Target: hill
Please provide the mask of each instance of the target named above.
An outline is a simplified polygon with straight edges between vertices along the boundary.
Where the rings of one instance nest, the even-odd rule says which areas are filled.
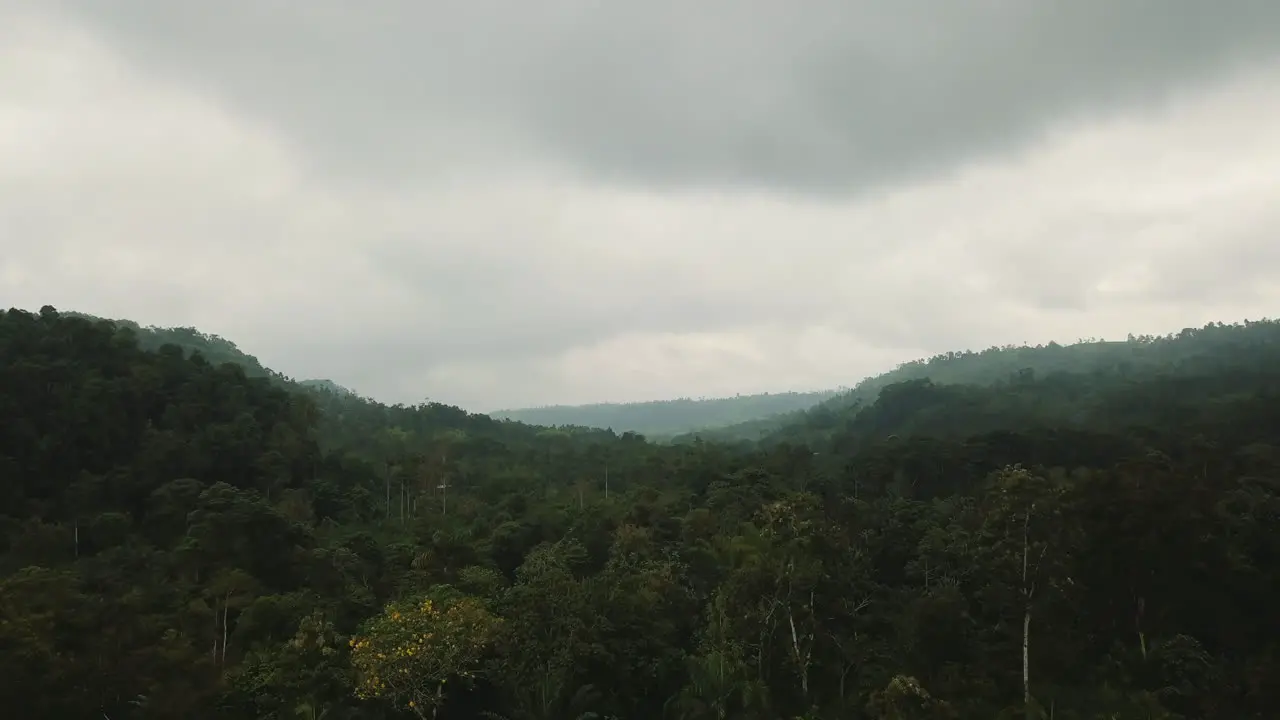
[[[106,322],[131,331],[141,350],[156,351],[167,344],[180,348],[188,357],[197,354],[213,366],[230,363],[240,366],[248,377],[267,378],[275,382],[346,396],[358,396],[355,392],[328,379],[310,379],[295,381],[280,373],[265,367],[258,358],[243,351],[231,340],[190,327],[169,327],[143,326],[128,319],[108,319],[80,312],[65,311],[59,314],[67,317],[83,319],[92,322]]]
[[[884,720],[986,717],[1122,718],[1273,717],[1280,704],[1280,620],[1274,612],[1280,551],[1280,355],[1274,323],[1213,327],[1165,341],[1142,363],[1014,376],[970,386],[915,378],[883,386],[873,400],[792,426],[769,443],[660,445],[602,430],[533,427],[436,404],[390,407],[328,389],[309,388],[170,344],[146,350],[136,329],[43,310],[0,312],[0,682],[0,702],[15,718],[108,717],[113,720],[456,717]]]
[[[884,388],[908,381],[928,379],[937,384],[990,385],[1016,377],[1031,378],[1060,373],[1142,373],[1153,369],[1176,368],[1186,363],[1200,361],[1205,353],[1223,352],[1229,354],[1237,344],[1248,344],[1275,331],[1275,321],[1263,320],[1234,325],[1215,323],[1200,329],[1189,328],[1175,334],[1130,336],[1124,341],[1085,340],[1072,344],[991,347],[985,350],[950,352],[902,364],[886,373],[864,379],[856,385],[809,408],[717,428],[708,428],[675,437],[676,442],[691,442],[695,436],[722,442],[811,440],[818,428],[833,428],[839,418],[875,401]]]
[[[813,406],[836,395],[838,391],[768,393],[721,398],[683,399],[630,403],[609,403],[568,406],[555,406],[493,411],[490,416],[543,426],[585,426],[635,432],[654,438],[668,437],[700,429],[721,427],[792,412]]]
[[[447,438],[452,445],[471,436],[516,438],[532,442],[535,437],[546,443],[560,437],[616,439],[616,434],[584,427],[567,426],[553,432],[516,423],[496,421],[488,416],[466,412],[458,408],[437,403],[389,406],[361,396],[354,391],[327,379],[294,380],[262,365],[257,358],[244,352],[230,340],[189,327],[167,328],[140,325],[130,320],[105,319],[83,313],[69,312],[53,316],[85,320],[99,327],[123,330],[122,341],[135,342],[140,350],[158,353],[167,346],[180,350],[183,356],[209,366],[235,365],[247,378],[262,379],[281,389],[306,396],[308,409],[314,416],[314,436],[322,448],[355,453],[367,461],[381,461],[388,445],[406,448],[436,441],[438,436]]]
[[[1249,455],[1274,443],[1271,429],[1280,424],[1280,322],[1265,321],[1233,325],[1213,325],[1168,337],[1137,340],[1127,345],[1123,361],[1108,366],[1098,363],[1078,372],[1054,371],[1041,376],[1028,368],[997,382],[983,385],[945,384],[926,378],[886,385],[871,404],[806,413],[802,422],[779,431],[768,441],[781,444],[802,443],[836,463],[843,463],[841,471],[864,485],[917,497],[931,497],[969,490],[990,473],[1010,461],[1064,469],[1105,465],[1144,451],[1190,463],[1210,447]]]

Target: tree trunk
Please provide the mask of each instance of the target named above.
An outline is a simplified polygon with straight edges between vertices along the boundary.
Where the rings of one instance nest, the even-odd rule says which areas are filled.
[[[1024,608],[1022,643],[1022,676],[1024,696],[1024,713],[1027,720],[1032,720],[1032,699],[1029,676],[1029,632],[1031,623],[1032,611],[1031,605],[1034,589],[1030,582],[1028,571],[1029,549],[1029,531],[1030,509],[1024,517],[1024,542],[1022,568],[1022,576]]]
[[[218,607],[215,599],[214,613],[213,611],[214,628],[211,658],[212,662],[216,664],[218,655]]]
[[[1029,603],[1024,611],[1023,624],[1022,651],[1022,676],[1024,695],[1024,712],[1027,719],[1032,719],[1032,698],[1029,680],[1029,633],[1032,615]]]
[[[227,646],[228,620],[228,611],[230,592],[228,592],[227,597],[224,601],[223,606],[222,637],[221,660],[221,665],[225,666],[225,659]]]
[[[792,641],[792,645],[796,663],[800,675],[802,695],[807,702],[809,698],[808,668],[809,664],[808,653],[802,653],[798,639],[798,635],[792,611],[788,605],[788,618]]]
[[[1148,651],[1145,634],[1142,627],[1143,616],[1145,609],[1145,598],[1139,597],[1137,603],[1137,609],[1135,615],[1135,628],[1138,638],[1139,646],[1142,658],[1146,661]]]

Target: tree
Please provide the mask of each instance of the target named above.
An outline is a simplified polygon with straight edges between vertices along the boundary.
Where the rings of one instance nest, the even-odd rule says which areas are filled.
[[[867,705],[867,711],[878,720],[953,720],[956,716],[949,704],[936,699],[922,687],[917,679],[909,676],[896,675],[884,689],[873,694]]]
[[[503,592],[499,607],[505,619],[497,656],[492,664],[511,706],[519,716],[541,720],[555,720],[574,710],[574,700],[580,696],[590,670],[609,661],[605,641],[603,619],[592,598],[592,584],[574,577],[586,560],[586,550],[579,542],[569,540],[541,545],[534,549],[516,573],[517,582]]]
[[[1069,529],[1062,516],[1062,488],[1020,466],[1011,466],[995,474],[986,498],[984,535],[986,540],[992,578],[1003,582],[1005,587],[1014,588],[1021,617],[1021,678],[1024,714],[1031,720],[1039,710],[1032,691],[1031,666],[1031,630],[1036,607],[1045,592],[1052,592],[1073,581],[1066,572],[1071,553]]]
[[[438,593],[436,598],[428,597],[389,604],[382,615],[366,623],[350,641],[352,664],[359,677],[357,692],[361,698],[384,698],[409,709],[421,718],[435,717],[443,703],[445,687],[449,679],[473,679],[479,670],[479,662],[496,637],[502,622],[487,610],[482,602],[474,598]]]

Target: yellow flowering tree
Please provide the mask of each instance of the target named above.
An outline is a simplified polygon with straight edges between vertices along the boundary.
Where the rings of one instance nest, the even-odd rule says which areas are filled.
[[[383,614],[368,621],[350,642],[352,650],[351,661],[358,674],[357,694],[363,698],[383,698],[410,709],[421,718],[435,717],[443,701],[445,686],[450,678],[472,678],[483,654],[495,639],[501,621],[487,610],[479,600],[464,596],[399,602],[388,605]]]

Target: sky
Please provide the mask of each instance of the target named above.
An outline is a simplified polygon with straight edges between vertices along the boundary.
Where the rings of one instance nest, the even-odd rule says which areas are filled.
[[[1210,322],[1276,317],[1280,298],[1280,4],[1271,0],[698,0],[456,0],[220,0],[0,0],[0,307],[63,309],[216,333],[290,377],[324,377],[386,402],[441,401],[473,409],[814,389],[849,385],[905,361],[947,350],[1173,331]]]

